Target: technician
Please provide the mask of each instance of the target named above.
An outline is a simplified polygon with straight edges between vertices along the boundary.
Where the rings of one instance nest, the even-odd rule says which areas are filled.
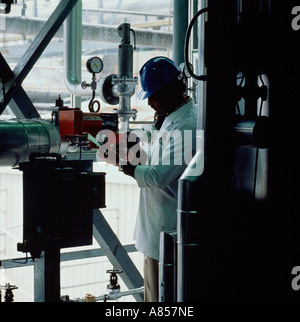
[[[148,151],[141,151],[143,162],[129,162],[121,166],[124,173],[134,178],[140,188],[140,195],[139,206],[134,234],[137,250],[144,254],[144,280],[145,292],[144,301],[149,302],[159,302],[159,249],[161,232],[174,232],[177,228],[177,210],[178,180],[184,171],[196,150],[197,110],[192,99],[186,95],[186,86],[181,77],[181,71],[172,60],[166,57],[155,57],[146,62],[140,70],[140,81],[142,90],[137,97],[142,100],[148,99],[148,105],[154,109],[157,122],[155,124],[156,128]],[[117,151],[110,151],[111,161],[109,156],[106,161],[114,164],[122,159]],[[125,154],[130,153],[129,147]],[[131,161],[135,159],[131,156]]]
[[[140,189],[140,196],[139,207],[134,235],[137,250],[144,254],[145,302],[157,302],[159,291],[158,278],[160,233],[177,230],[177,208],[178,180],[184,171],[196,149],[197,110],[192,99],[186,95],[186,86],[181,78],[181,71],[172,60],[166,57],[155,57],[144,64],[140,71],[140,82],[143,90],[139,93],[138,98],[142,100],[148,99],[148,105],[154,109],[158,120],[164,119],[159,130],[157,137],[153,142],[149,152],[147,165],[133,165],[129,163],[123,166],[124,173],[135,178]]]

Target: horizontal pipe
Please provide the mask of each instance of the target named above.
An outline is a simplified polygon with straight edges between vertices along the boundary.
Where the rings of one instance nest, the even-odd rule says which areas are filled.
[[[7,166],[12,167],[16,166],[21,162],[28,161],[31,153],[58,153],[65,155],[67,151],[67,143],[62,143],[59,132],[50,122],[42,119],[12,119],[14,120],[0,121],[0,166]]]
[[[100,296],[96,297],[96,301],[97,301],[116,300],[124,296],[132,295],[137,294],[143,294],[144,292],[144,287],[140,287],[140,288],[128,290],[129,291],[119,292],[111,292],[105,295]]]
[[[11,16],[6,17],[6,34],[19,34],[23,35],[36,36],[39,32],[47,20],[42,18],[31,18]],[[170,49],[173,48],[173,36],[171,32],[157,31],[135,28],[136,45],[159,48],[166,48]],[[102,25],[97,25],[89,23],[82,23],[82,40],[97,41],[112,43],[120,43],[120,38],[115,26],[100,24]],[[54,37],[63,38],[63,28],[60,28]]]
[[[114,301],[124,296],[139,294],[143,294],[144,292],[144,287],[139,287],[141,288],[132,289],[123,292],[115,291],[110,292],[110,293],[99,296],[96,297],[96,296],[91,295],[91,299],[90,302],[97,302],[110,300]],[[71,301],[76,302],[88,302],[86,298],[86,297],[82,298],[75,298]]]
[[[129,124],[148,124],[153,125],[154,123],[154,121],[129,121]]]
[[[122,10],[107,9],[99,8],[83,8],[84,13],[85,12],[92,13],[113,13],[121,15],[132,15],[150,17],[165,18],[171,18],[173,17],[172,14],[164,14],[145,12],[136,11]]]

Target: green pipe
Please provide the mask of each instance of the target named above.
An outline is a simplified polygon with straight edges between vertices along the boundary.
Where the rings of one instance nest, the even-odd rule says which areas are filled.
[[[174,0],[173,9],[173,59],[178,66],[184,61],[184,47],[186,31],[188,26],[188,13],[189,1],[183,0]]]
[[[79,93],[77,89],[81,87],[81,81],[82,53],[82,0],[78,0],[78,2],[69,15],[66,20],[64,24],[64,39],[65,43],[64,56],[64,63],[65,83],[68,89],[72,94],[72,106],[81,108],[81,93]]]

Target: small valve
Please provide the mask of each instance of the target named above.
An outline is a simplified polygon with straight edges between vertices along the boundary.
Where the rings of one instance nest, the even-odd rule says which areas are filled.
[[[18,287],[14,285],[9,284],[11,283],[6,283],[5,286],[1,286],[0,284],[0,291],[1,289],[5,290],[5,294],[4,298],[5,302],[13,302],[14,300],[14,295],[12,291],[12,290],[17,289],[18,289]]]
[[[114,290],[120,290],[120,285],[118,283],[118,279],[117,274],[119,274],[123,272],[122,270],[118,270],[114,268],[111,270],[107,270],[106,272],[110,274],[110,284],[107,285],[107,289]]]

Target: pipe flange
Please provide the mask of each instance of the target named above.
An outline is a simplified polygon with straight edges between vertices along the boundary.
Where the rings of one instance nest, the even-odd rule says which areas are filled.
[[[99,94],[102,100],[108,104],[113,105],[117,105],[119,102],[119,97],[114,95],[113,90],[113,78],[115,78],[118,76],[114,74],[112,74],[110,75],[105,77],[101,79],[100,84],[100,92]]]

